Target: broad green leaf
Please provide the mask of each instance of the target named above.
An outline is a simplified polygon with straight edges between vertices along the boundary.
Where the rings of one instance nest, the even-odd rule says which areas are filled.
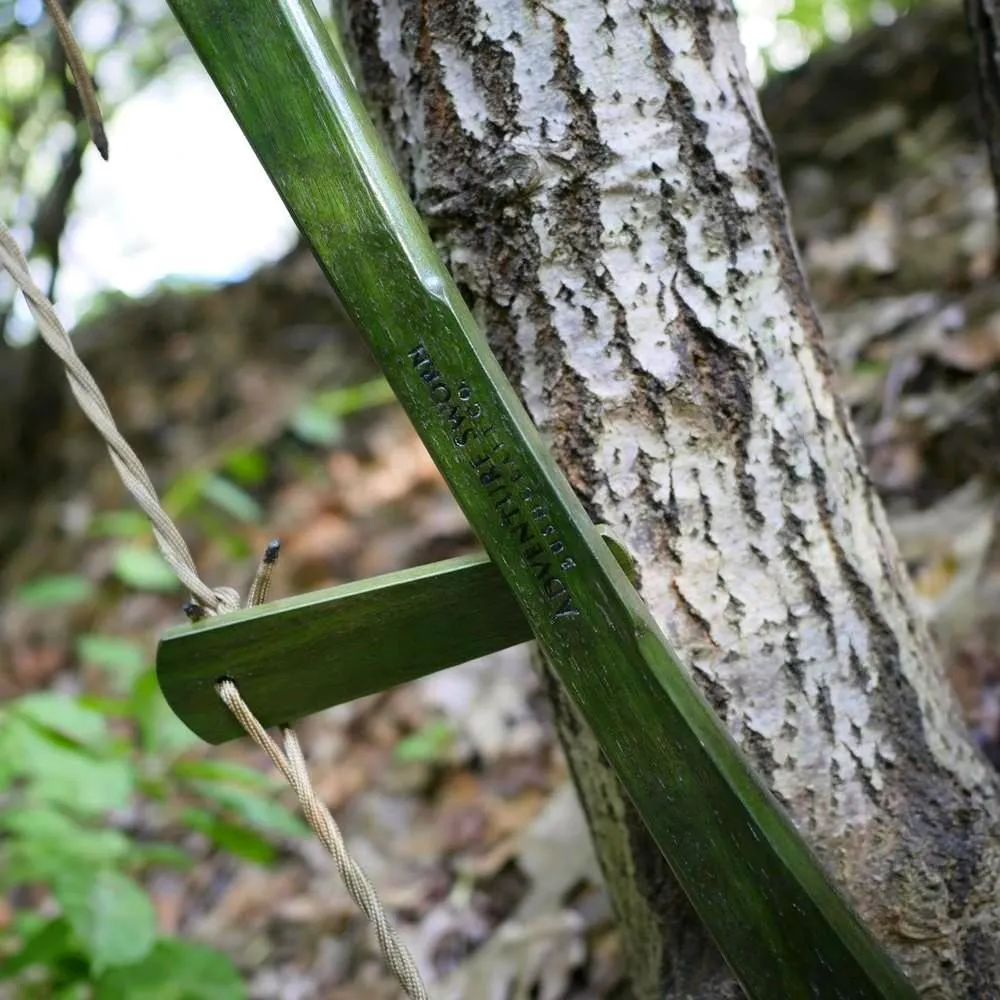
[[[64,866],[78,864],[97,865],[120,861],[131,852],[131,844],[127,837],[119,831],[106,828],[96,829],[79,822],[62,811],[42,805],[32,805],[8,810],[0,817],[0,829],[8,833],[12,852],[7,874],[17,874],[22,882],[38,876],[45,878],[53,876]]]
[[[106,868],[80,868],[63,870],[55,881],[54,892],[66,918],[84,947],[95,972],[100,973],[112,967],[130,965],[146,957],[154,946],[157,935],[156,915],[150,898],[140,886],[122,873]]]
[[[114,572],[126,585],[142,590],[169,592],[180,589],[180,584],[173,571],[160,554],[154,549],[131,545],[125,545],[117,550],[114,561]]]
[[[72,971],[66,971],[65,968],[60,968],[60,975],[65,976],[71,976],[76,980],[58,989],[51,995],[51,1000],[92,1000],[93,996],[90,981],[83,981]],[[80,970],[81,974],[85,973],[85,968]],[[63,962],[62,967],[69,963]]]
[[[227,957],[207,947],[175,939],[161,939],[142,962],[108,971],[97,983],[94,1000],[246,1000],[247,992],[237,971]]]
[[[202,485],[202,493],[203,497],[240,522],[249,523],[259,522],[263,515],[260,505],[250,494],[230,480],[220,476],[207,476]]]
[[[11,705],[12,712],[44,729],[53,731],[70,740],[89,747],[96,747],[105,743],[108,737],[107,722],[101,714],[80,704],[79,700],[69,695],[55,692],[39,692],[23,696]]]
[[[94,591],[93,584],[83,576],[71,574],[42,577],[29,582],[17,590],[14,595],[14,602],[27,607],[42,609],[79,603],[91,598]]]
[[[31,794],[39,800],[62,805],[81,813],[101,813],[128,805],[133,790],[134,773],[128,760],[113,758],[100,758],[81,748],[68,746],[25,720],[13,717],[0,731],[0,756],[6,756],[15,773],[29,780]]]
[[[77,656],[83,662],[92,664],[124,677],[130,681],[149,664],[148,657],[140,643],[114,636],[97,633],[87,633],[77,638]]]
[[[134,773],[129,761],[117,759],[98,760],[79,753],[53,748],[55,752],[50,753],[45,761],[31,766],[35,794],[40,798],[72,808],[82,813],[102,813],[126,807],[130,801],[134,784]]]

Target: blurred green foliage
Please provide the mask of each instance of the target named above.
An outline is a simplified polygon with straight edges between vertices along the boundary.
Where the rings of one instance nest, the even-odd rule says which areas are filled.
[[[192,860],[173,845],[178,829],[198,830],[218,847],[262,864],[275,858],[277,838],[302,835],[305,827],[272,801],[278,783],[250,768],[201,762],[185,755],[197,741],[167,710],[141,649],[116,638],[96,635],[81,641],[81,655],[120,677],[121,697],[92,698],[48,691],[28,694],[0,708],[0,890],[13,904],[13,919],[0,932],[0,981],[14,980],[19,997],[80,997],[155,996],[244,998],[240,977],[224,955],[161,935],[152,899],[139,881],[159,868],[191,866]],[[127,826],[160,833],[140,841],[125,834]],[[162,993],[148,993],[145,986],[155,978]]]
[[[789,68],[807,58],[810,53],[825,46],[845,41],[853,34],[875,23],[888,23],[912,7],[918,0],[737,0],[737,9],[742,19],[752,17],[773,22],[773,31],[753,32],[754,41],[760,46],[760,56],[768,73]]]
[[[0,706],[0,898],[13,903],[13,920],[0,928],[0,984],[14,982],[19,997],[100,1000],[141,997],[168,1000],[235,1000],[247,994],[229,959],[206,947],[161,934],[145,883],[157,870],[190,868],[194,860],[175,844],[195,832],[214,848],[259,865],[273,862],[283,841],[309,835],[308,827],[278,794],[286,791],[278,778],[230,760],[197,755],[198,739],[173,715],[160,693],[145,644],[119,636],[92,631],[76,637],[77,663],[99,670],[101,695],[38,691]],[[272,457],[265,449],[240,446],[221,456],[218,467],[181,473],[164,495],[171,513],[241,558],[250,554],[247,528],[263,520],[262,498],[253,494],[273,477]],[[110,585],[154,593],[176,592],[178,583],[155,547],[146,518],[134,509],[97,513],[90,526],[90,538],[112,548]],[[394,400],[386,380],[380,379],[311,395],[289,422],[287,433],[307,445],[337,445],[351,416]],[[98,601],[106,586],[74,573],[37,578],[16,590],[12,602],[35,612]],[[401,759],[436,759],[450,746],[452,734],[434,725],[403,742]],[[302,434],[302,411],[317,414],[329,422],[323,435]]]

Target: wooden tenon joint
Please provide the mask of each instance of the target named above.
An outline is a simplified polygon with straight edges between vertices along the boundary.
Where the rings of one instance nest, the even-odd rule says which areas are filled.
[[[485,555],[470,555],[326,589],[174,628],[163,635],[157,651],[157,676],[166,701],[182,721],[206,742],[217,744],[245,735],[216,693],[215,684],[224,677],[232,679],[263,726],[282,724],[532,639],[531,629],[503,577]],[[602,531],[609,547],[628,576],[634,574],[633,562],[622,545]]]

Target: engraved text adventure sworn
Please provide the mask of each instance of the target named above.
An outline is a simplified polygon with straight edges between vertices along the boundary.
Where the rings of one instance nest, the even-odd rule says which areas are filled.
[[[475,472],[486,495],[492,500],[497,520],[515,538],[522,556],[539,583],[550,610],[550,621],[555,622],[580,616],[564,579],[577,567],[549,516],[548,509],[506,445],[499,430],[487,420],[469,385],[463,381],[454,387],[446,381],[423,344],[419,343],[407,353],[414,369],[425,384],[429,395],[450,432],[452,445],[462,453]]]

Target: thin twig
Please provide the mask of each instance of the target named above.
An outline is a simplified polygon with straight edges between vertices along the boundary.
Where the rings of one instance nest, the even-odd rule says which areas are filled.
[[[68,19],[59,0],[43,0],[44,5],[55,27],[73,75],[93,142],[104,160],[108,160],[109,147],[99,103],[92,78],[87,68],[82,51],[75,37]]]

